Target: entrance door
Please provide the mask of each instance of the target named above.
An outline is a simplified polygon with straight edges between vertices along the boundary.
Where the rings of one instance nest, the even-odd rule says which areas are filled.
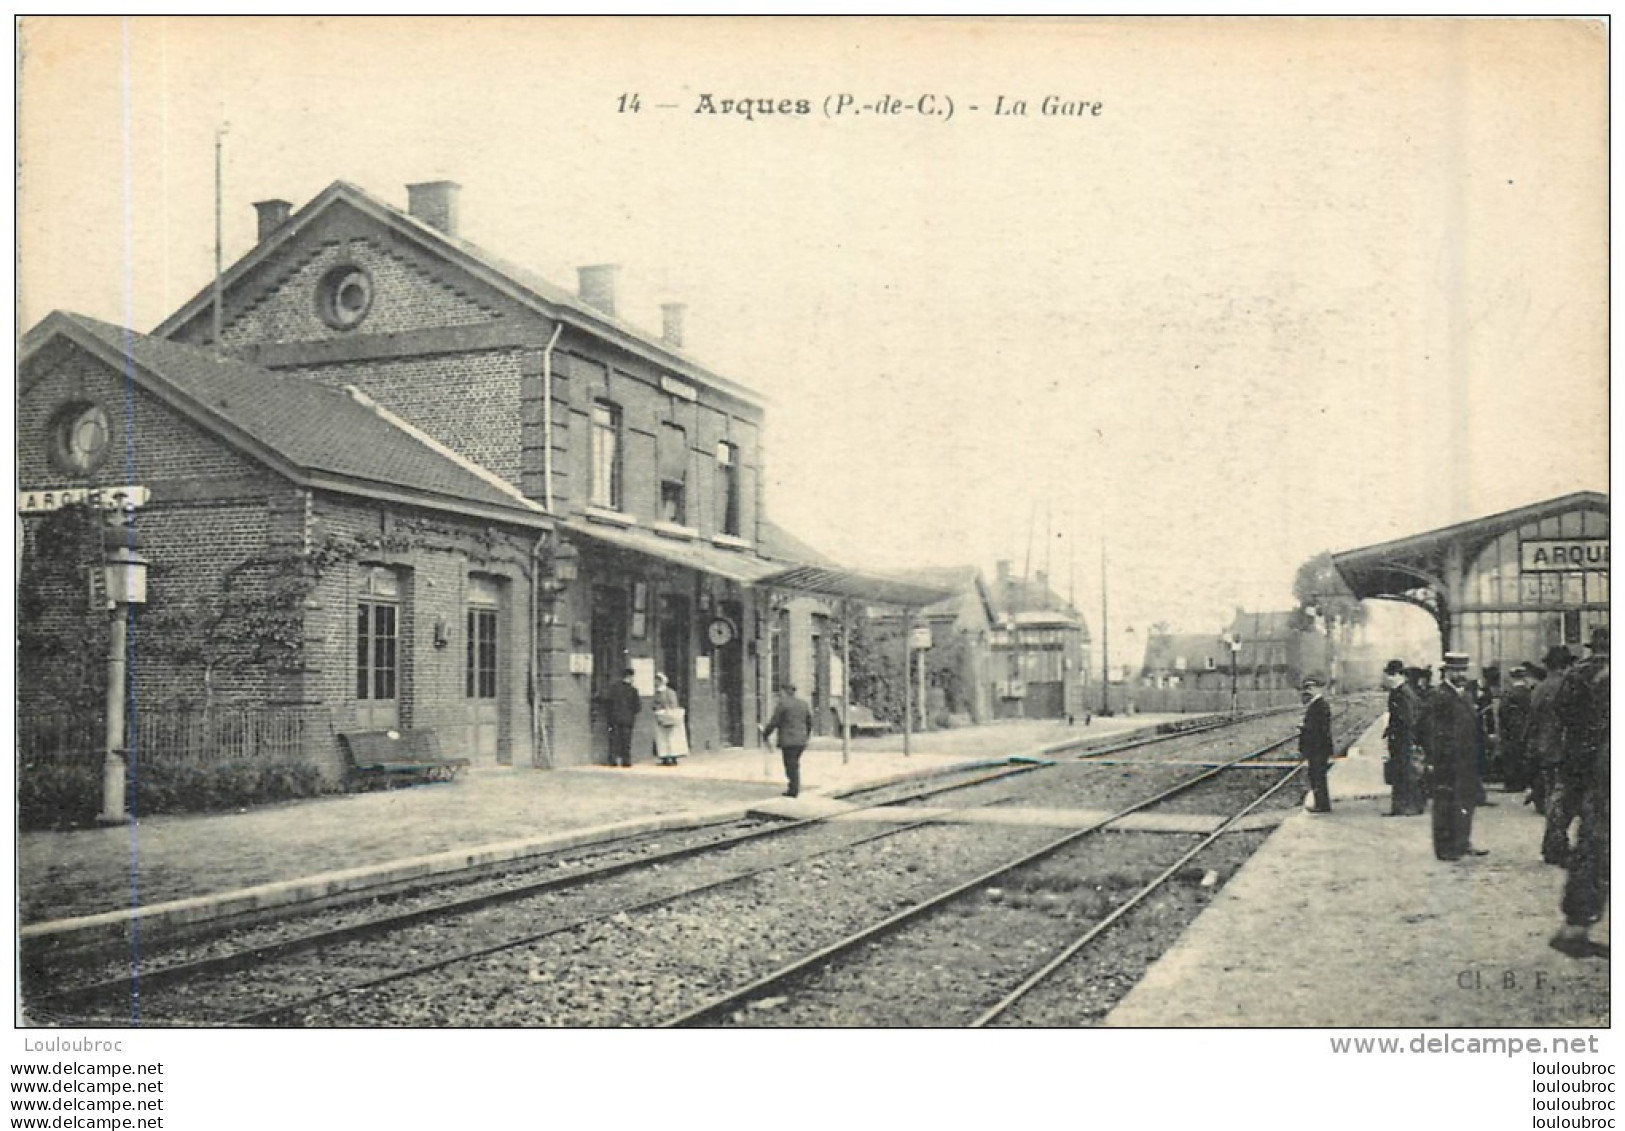
[[[363,579],[357,605],[355,648],[356,652],[355,713],[358,729],[383,730],[398,728],[400,720],[398,697],[399,679],[399,579],[393,570],[377,566],[369,570]]]
[[[623,671],[628,667],[628,607],[627,592],[623,589],[596,585],[592,592],[591,641],[593,670],[591,677],[592,696],[590,705],[592,760],[601,763],[609,761],[609,743],[604,701],[611,687],[621,680]]]
[[[687,597],[676,594],[665,594],[661,597],[659,628],[659,670],[665,673],[680,702],[686,707],[690,705],[691,651],[692,627],[690,623],[690,603]]]
[[[492,579],[470,578],[466,616],[465,707],[466,749],[475,761],[490,762],[498,760],[500,723],[499,632],[501,605],[500,585]]]
[[[734,637],[729,643],[714,649],[712,677],[716,682],[723,745],[728,746],[742,746],[744,742],[743,608],[739,603],[722,603],[722,615],[736,626]]]

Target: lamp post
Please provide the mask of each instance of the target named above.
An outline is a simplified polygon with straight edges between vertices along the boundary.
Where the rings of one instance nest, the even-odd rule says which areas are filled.
[[[104,533],[103,581],[106,598],[111,615],[106,696],[106,740],[101,811],[97,821],[107,824],[122,824],[127,820],[126,797],[126,701],[128,626],[131,606],[145,603],[147,559],[137,551],[133,528],[120,516],[110,521]]]
[[[1233,716],[1238,714],[1238,659],[1241,648],[1241,640],[1238,634],[1226,633],[1223,638],[1231,653],[1231,668],[1232,682],[1230,705],[1230,712]]]

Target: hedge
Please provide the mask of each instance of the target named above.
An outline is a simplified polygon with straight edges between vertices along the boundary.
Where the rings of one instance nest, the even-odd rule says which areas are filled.
[[[129,810],[136,815],[230,810],[318,796],[331,790],[315,763],[300,761],[230,761],[204,766],[142,761],[128,772],[126,797]],[[55,762],[21,766],[18,781],[18,820],[22,829],[60,829],[93,825],[101,807],[102,766],[85,762]]]

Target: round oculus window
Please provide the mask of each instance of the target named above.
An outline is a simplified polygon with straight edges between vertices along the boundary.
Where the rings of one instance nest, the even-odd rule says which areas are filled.
[[[373,300],[373,284],[370,276],[363,268],[353,265],[344,265],[333,269],[323,276],[317,290],[317,310],[323,322],[336,329],[350,329],[360,324],[368,314]]]
[[[70,475],[86,475],[101,466],[108,454],[111,432],[108,414],[100,405],[86,402],[72,402],[62,407],[51,417],[49,442],[51,463],[60,471]]]

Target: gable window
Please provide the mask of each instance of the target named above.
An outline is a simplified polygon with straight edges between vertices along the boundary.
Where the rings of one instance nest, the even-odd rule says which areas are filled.
[[[609,402],[598,401],[593,404],[590,452],[590,501],[592,505],[614,510],[621,510],[622,492],[620,458],[621,412],[619,407]]]
[[[719,487],[719,509],[721,520],[721,533],[738,537],[740,531],[739,458],[737,445],[723,441],[718,443],[716,453]]]
[[[688,457],[686,432],[681,426],[665,422],[661,429],[659,446],[660,494],[660,517],[662,521],[678,525],[687,525],[686,484]]]

